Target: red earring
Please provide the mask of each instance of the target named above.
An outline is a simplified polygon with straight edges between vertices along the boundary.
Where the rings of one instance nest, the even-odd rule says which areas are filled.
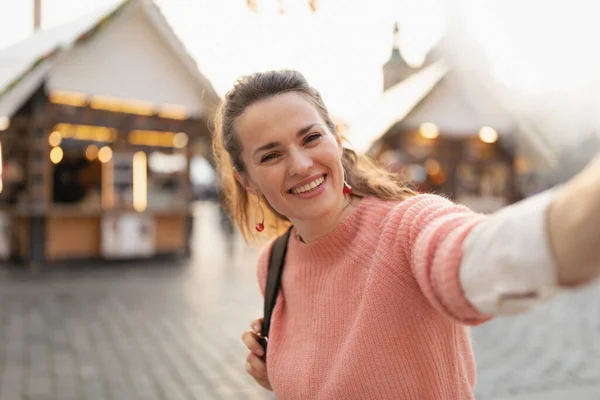
[[[345,173],[344,171],[344,176],[343,193],[345,195],[350,195],[352,192],[352,188],[347,182],[345,177]]]
[[[345,181],[344,180],[343,192],[345,195],[349,195],[352,194],[352,187]]]
[[[257,196],[257,206],[255,210],[255,221],[256,223],[255,228],[258,232],[262,232],[264,229],[264,211],[261,204],[260,203],[260,197]],[[261,222],[258,222],[257,214],[260,209],[261,217]]]

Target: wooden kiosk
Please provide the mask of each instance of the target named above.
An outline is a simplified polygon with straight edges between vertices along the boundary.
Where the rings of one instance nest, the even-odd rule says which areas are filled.
[[[189,167],[194,148],[209,148],[210,135],[206,124],[218,100],[218,96],[174,34],[158,8],[152,2],[128,0],[116,7],[54,30],[38,32],[24,42],[0,52],[0,60],[15,60],[14,75],[0,91],[0,140],[2,160],[2,189],[0,193],[0,257],[17,259],[38,264],[77,259],[116,259],[149,257],[160,254],[185,253],[188,249],[191,220],[189,205],[191,194]]]

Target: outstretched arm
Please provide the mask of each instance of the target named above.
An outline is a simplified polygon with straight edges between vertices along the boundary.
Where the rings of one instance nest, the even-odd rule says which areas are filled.
[[[525,311],[535,305],[548,299],[561,290],[589,283],[600,275],[600,158],[594,161],[577,176],[561,187],[526,200],[503,209],[472,230],[463,245],[463,256],[460,269],[460,280],[466,297],[479,311],[493,315],[506,314]]]
[[[586,284],[596,279],[600,274],[600,155],[579,174],[560,189],[555,200],[551,205],[548,211],[548,230],[552,247],[558,267],[558,281],[561,286],[572,287]]]
[[[431,195],[417,196],[400,204],[388,227],[396,232],[395,242],[406,254],[419,287],[434,308],[462,323],[479,324],[496,315],[511,314],[525,311],[536,305],[549,299],[562,290],[590,283],[600,275],[600,157],[573,179],[562,186],[504,208],[489,216],[480,215],[440,197]]]

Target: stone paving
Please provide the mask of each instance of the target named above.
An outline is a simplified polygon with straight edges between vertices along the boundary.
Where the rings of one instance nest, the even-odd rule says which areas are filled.
[[[220,235],[215,207],[202,204],[199,209],[193,259],[186,261],[114,264],[63,268],[36,274],[27,274],[4,271],[0,279],[0,400],[36,400],[225,399],[274,399],[272,395],[254,383],[244,370],[246,351],[240,339],[250,320],[262,313],[255,277],[255,251],[237,243],[235,254],[230,253]],[[524,316],[497,319],[473,330],[479,375],[476,396],[480,400],[600,399],[600,285],[579,293],[567,295]]]
[[[595,400],[600,399],[600,285],[595,285],[576,293],[563,294],[551,302],[520,316],[498,318],[472,330],[478,373],[477,399],[550,400],[554,399]]]

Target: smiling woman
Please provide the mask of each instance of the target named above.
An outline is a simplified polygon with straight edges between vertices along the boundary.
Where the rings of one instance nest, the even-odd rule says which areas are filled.
[[[343,145],[345,139],[341,136],[318,91],[311,87],[299,72],[288,70],[259,73],[241,78],[227,94],[216,116],[216,132],[212,147],[223,180],[223,190],[227,207],[237,222],[246,239],[251,239],[254,223],[248,219],[258,199],[264,200],[271,212],[266,216],[270,227],[275,233],[289,226],[290,220],[295,226],[307,225],[302,221],[331,220],[323,226],[334,226],[343,205],[367,195],[371,195],[390,200],[402,200],[414,194],[398,177],[377,166],[368,158]],[[343,196],[344,181],[352,188],[354,196],[347,198]]]
[[[599,250],[600,224],[600,159],[561,190],[545,192],[491,216],[481,215],[437,195],[417,194],[401,184],[397,178],[346,147],[318,92],[309,85],[300,73],[293,71],[270,71],[241,78],[226,95],[220,107],[213,144],[229,208],[247,238],[253,226],[265,238],[275,234],[264,226],[292,227],[284,237],[267,245],[259,255],[257,273],[259,286],[267,305],[275,304],[270,318],[254,320],[242,338],[249,351],[246,369],[260,385],[275,392],[277,399],[407,399],[412,400],[473,399],[475,364],[467,325],[479,325],[497,315],[522,312],[548,299],[560,289],[588,283],[600,275]],[[285,267],[279,277],[271,273],[280,261]],[[256,200],[256,213],[249,212],[251,198]],[[272,289],[278,294],[275,303],[268,301]],[[263,202],[272,213],[261,212]],[[283,260],[276,256],[284,248]]]

